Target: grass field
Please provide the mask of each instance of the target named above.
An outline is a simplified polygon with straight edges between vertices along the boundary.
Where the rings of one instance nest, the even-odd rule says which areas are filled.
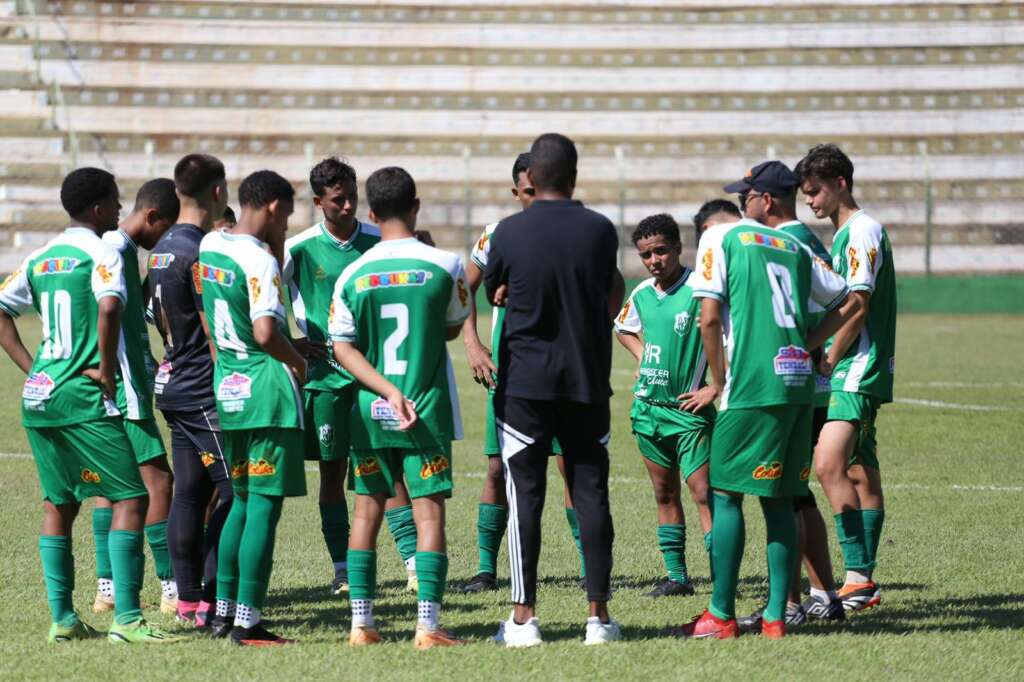
[[[562,510],[560,483],[552,465],[541,566],[539,609],[546,644],[537,650],[505,651],[486,640],[509,611],[507,590],[469,598],[450,590],[442,621],[473,642],[463,649],[416,652],[411,644],[416,598],[401,591],[404,572],[387,534],[383,532],[378,574],[384,586],[375,611],[388,645],[354,652],[347,647],[348,604],[328,593],[332,569],[322,540],[315,496],[287,501],[281,523],[267,615],[283,635],[300,639],[300,645],[277,651],[240,650],[199,637],[166,648],[116,647],[102,640],[52,647],[45,644],[48,616],[36,546],[39,520],[39,494],[18,411],[21,377],[6,357],[0,363],[0,385],[6,386],[0,406],[0,497],[2,504],[0,580],[0,679],[161,679],[188,676],[208,679],[413,678],[676,678],[697,676],[771,678],[1020,678],[1024,671],[1024,588],[1018,583],[1024,564],[1024,462],[1019,454],[1024,438],[1024,317],[905,316],[900,319],[897,402],[882,409],[878,426],[888,510],[876,576],[883,587],[883,605],[838,626],[811,623],[779,643],[748,636],[733,642],[683,642],[659,637],[661,629],[698,615],[709,599],[708,565],[691,503],[688,563],[699,588],[697,596],[651,601],[640,596],[662,572],[650,486],[629,431],[628,410],[632,370],[624,352],[616,348],[614,384],[611,499],[616,528],[613,614],[622,624],[626,642],[596,649],[581,645],[586,602],[575,580],[577,561]],[[458,372],[467,439],[455,445],[456,492],[449,508],[450,585],[455,587],[472,575],[476,567],[475,514],[485,463],[481,454],[484,395],[465,371],[461,341],[451,344]],[[747,502],[748,544],[741,580],[740,612],[754,609],[766,595],[763,527],[757,505]],[[94,561],[87,503],[78,524],[76,605],[87,621],[102,628],[110,622],[89,612],[94,589]],[[159,603],[159,585],[148,562],[144,601]],[[26,342],[37,341],[36,320],[25,320]],[[171,620],[153,612],[149,617],[172,628]],[[310,491],[317,490],[316,473],[310,472]],[[498,567],[507,575],[504,549]]]

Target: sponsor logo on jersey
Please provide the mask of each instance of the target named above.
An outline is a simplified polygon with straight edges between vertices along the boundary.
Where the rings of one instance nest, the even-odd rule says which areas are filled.
[[[739,234],[739,241],[745,246],[760,246],[794,253],[798,252],[799,248],[797,244],[782,238],[754,232],[744,232]]]
[[[252,379],[248,376],[234,371],[233,373],[222,379],[218,387],[217,398],[222,401],[243,400],[247,399],[251,397]]]
[[[197,294],[202,294],[202,280],[199,263],[197,262],[192,264],[191,268],[194,288]]]
[[[39,276],[53,274],[61,274],[73,271],[80,261],[72,257],[56,257],[45,259],[36,263],[33,268],[33,274]]]
[[[813,363],[810,353],[800,347],[791,345],[778,348],[778,352],[774,359],[774,370],[776,375],[787,377],[800,377],[809,376],[813,370]],[[796,383],[799,385],[803,383],[802,379]]]
[[[800,480],[805,481],[809,480],[810,476],[810,467],[804,467],[800,474]]]
[[[246,460],[242,460],[233,464],[231,470],[231,476],[236,479],[242,477],[247,473],[248,469],[248,463]]]
[[[285,302],[282,286],[281,279],[279,275],[275,274],[272,281],[275,288],[277,292],[279,301],[282,306]]]
[[[456,282],[456,287],[461,306],[465,307],[468,303],[469,295],[468,291],[465,286],[464,280],[462,278],[458,278]]]
[[[868,250],[868,259],[871,272],[875,272],[875,267],[877,256],[877,249],[873,247]]]
[[[422,286],[433,276],[431,272],[420,270],[371,273],[357,278],[355,282],[356,291],[360,292],[370,289],[389,287],[416,286]]]
[[[261,292],[260,284],[258,278],[254,277],[250,277],[248,280],[248,284],[251,302],[255,302],[259,299]]]
[[[37,372],[28,376],[24,383],[22,396],[25,400],[32,401],[44,401],[49,399],[55,387],[55,383],[47,373],[43,372]]]
[[[200,459],[204,467],[208,467],[212,465],[217,459],[215,455],[208,451],[200,451],[199,454]]]
[[[781,478],[783,470],[782,462],[778,461],[774,461],[769,466],[760,465],[753,471],[752,476],[754,480],[776,480]]]
[[[164,269],[168,268],[175,258],[174,254],[158,253],[160,254],[155,253],[150,255],[148,262],[148,269],[153,270]]]
[[[851,278],[856,276],[860,266],[860,262],[857,257],[857,253],[855,247],[849,247],[847,252],[849,263],[849,277]]]
[[[479,239],[477,245],[477,251],[484,252],[490,236],[485,230]]]
[[[101,282],[105,284],[109,284],[113,277],[107,266],[103,264],[98,264],[95,268],[95,274],[100,278]]]
[[[702,275],[705,280],[710,281],[712,278],[713,256],[713,250],[709,247],[702,257]]]
[[[87,468],[81,469],[81,480],[87,483],[95,484],[99,484],[101,482],[101,478],[99,474]]]
[[[675,316],[674,329],[675,333],[681,336],[685,334],[688,331],[692,317],[689,312],[681,312]]]
[[[6,289],[9,284],[21,275],[22,271],[19,267],[6,277],[4,279],[2,283],[0,283],[0,291]]]
[[[628,298],[618,316],[617,320],[620,324],[625,322],[628,316],[631,306],[631,300]]]
[[[198,264],[200,276],[202,280],[229,287],[233,285],[235,276],[235,272],[214,266]]]
[[[366,476],[381,472],[381,467],[379,462],[376,457],[371,456],[364,459],[361,459],[354,469],[355,476],[360,477]]]
[[[320,444],[326,447],[331,446],[334,440],[334,428],[329,424],[323,424],[318,430],[318,436]]]
[[[448,469],[450,465],[446,457],[441,455],[437,455],[431,459],[431,461],[426,463],[421,467],[420,476],[422,480],[427,480],[435,475],[440,473]]]
[[[276,467],[271,463],[262,458],[258,462],[248,462],[248,471],[249,475],[255,477],[270,476],[276,474]]]

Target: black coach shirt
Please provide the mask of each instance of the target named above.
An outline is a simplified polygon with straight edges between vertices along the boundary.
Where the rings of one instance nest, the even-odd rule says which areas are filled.
[[[200,316],[203,309],[201,295],[202,280],[198,262],[200,241],[206,235],[198,226],[190,224],[176,224],[168,230],[153,249],[149,262],[148,276],[155,322],[164,342],[165,357],[158,370],[155,387],[156,406],[162,410],[185,411],[211,407],[215,404],[213,389],[213,362]]]
[[[610,396],[611,332],[608,298],[614,279],[618,238],[614,225],[605,217],[573,200],[537,200],[526,210],[502,220],[494,232],[485,275],[485,285],[490,293],[505,283],[508,287],[506,310],[499,349],[499,390],[511,397],[541,400],[566,400],[585,403],[605,403]]]

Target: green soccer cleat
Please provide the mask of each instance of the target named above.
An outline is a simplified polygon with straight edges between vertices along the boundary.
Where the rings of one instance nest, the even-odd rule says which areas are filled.
[[[181,641],[180,637],[168,634],[157,627],[148,623],[143,618],[127,625],[121,625],[115,622],[111,624],[108,634],[108,638],[111,642],[120,643],[165,644],[174,643]]]
[[[57,623],[52,623],[49,631],[48,638],[48,643],[61,643],[76,640],[85,640],[98,638],[103,636],[103,634],[82,621],[78,621],[73,626],[63,626]]]

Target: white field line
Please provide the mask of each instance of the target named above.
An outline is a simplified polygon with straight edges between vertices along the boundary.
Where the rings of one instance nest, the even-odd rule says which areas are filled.
[[[952,403],[948,402],[910,398],[895,398],[894,402],[901,404],[968,411],[1008,411],[1010,408],[1002,406],[992,406],[973,404]]]
[[[898,387],[925,387],[948,388],[1003,388],[1012,387],[1017,388],[1024,387],[1024,382],[973,382],[951,381],[921,381],[917,382],[899,382]]]

